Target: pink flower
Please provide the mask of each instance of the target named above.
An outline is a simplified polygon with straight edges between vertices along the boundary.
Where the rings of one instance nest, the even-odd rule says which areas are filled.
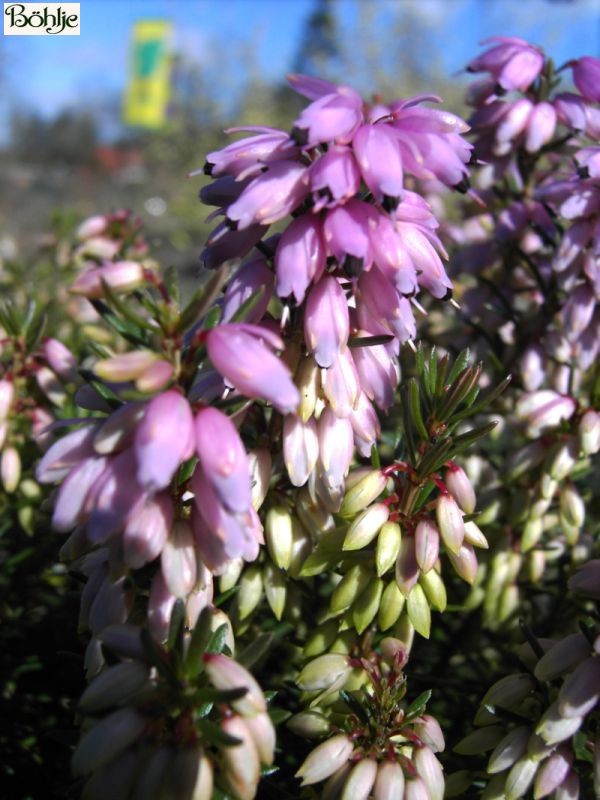
[[[499,42],[470,62],[467,68],[469,72],[478,72],[483,71],[490,72],[498,84],[507,91],[519,90],[526,91],[540,73],[544,64],[544,57],[542,52],[522,39],[515,37],[492,37],[483,43]]]
[[[362,120],[362,98],[352,88],[345,86],[337,86],[334,92],[320,96],[305,108],[293,125],[292,136],[302,145],[314,146],[324,142],[336,141],[342,144],[348,143],[351,139],[354,132]]]
[[[269,269],[263,256],[258,255],[241,266],[227,286],[223,302],[222,322],[229,322],[241,306],[254,294],[262,288],[263,290],[260,300],[256,303],[250,313],[245,316],[244,322],[257,323],[263,318],[273,293],[274,277],[273,272]]]
[[[246,175],[252,172],[260,172],[263,162],[286,158],[297,148],[286,132],[267,127],[242,127],[229,129],[225,133],[250,132],[256,132],[257,135],[238,140],[220,150],[208,153],[204,170],[206,174],[215,176],[223,174],[238,176],[243,173]]]
[[[303,164],[292,161],[280,161],[274,163],[252,180],[234,203],[227,208],[227,218],[234,229],[241,230],[257,224],[268,225],[287,215],[300,205],[308,193],[308,183],[306,175],[306,168]]]
[[[310,215],[302,215],[292,222],[286,229],[279,240],[275,256],[276,282],[276,290],[279,297],[286,298],[292,293],[298,305],[303,301],[307,290],[311,283],[318,281],[324,271],[326,262],[326,255],[321,222],[318,217]]]
[[[279,337],[258,326],[241,324],[222,324],[209,331],[206,340],[208,354],[214,366],[227,381],[248,398],[261,398],[271,403],[283,414],[293,413],[300,401],[299,393],[284,362],[273,353],[271,349],[283,349],[283,344]]]
[[[342,204],[354,196],[360,190],[360,173],[352,149],[344,145],[333,145],[329,150],[312,164],[309,172],[311,188],[313,196],[313,212],[317,212],[326,207],[333,207]]]
[[[362,125],[353,137],[352,145],[364,180],[377,202],[388,210],[394,209],[399,203],[403,193],[403,173],[402,158],[398,141],[393,129],[384,123]]]
[[[576,60],[572,63],[573,77],[573,81],[578,89],[587,101],[592,102],[600,102],[600,59],[590,56],[586,56]]]
[[[206,408],[199,411],[194,421],[196,449],[205,474],[224,506],[229,510],[235,512],[246,512],[251,504],[249,469],[247,454],[236,427],[226,415],[214,408]]]
[[[178,391],[170,390],[155,397],[148,405],[144,416],[136,431],[134,443],[137,466],[137,477],[141,485],[149,491],[156,491],[167,487],[179,466],[193,454],[193,415],[188,401]]]
[[[356,199],[351,199],[345,205],[336,207],[328,212],[324,224],[324,232],[326,244],[329,251],[341,266],[350,274],[358,274],[363,270],[369,270],[373,260],[373,254],[369,232],[370,226],[374,224],[377,218],[375,209],[371,205]]]
[[[319,366],[326,368],[331,366],[346,345],[349,333],[349,315],[346,297],[338,281],[332,275],[325,275],[310,291],[306,304],[304,320],[304,336],[309,351],[314,354],[315,359]]]

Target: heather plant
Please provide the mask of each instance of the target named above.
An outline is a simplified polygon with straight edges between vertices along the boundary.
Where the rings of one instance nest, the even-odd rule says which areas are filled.
[[[47,505],[53,529],[68,535],[60,555],[84,584],[79,617],[88,686],[75,709],[82,733],[73,755],[74,790],[86,798],[206,798],[301,797],[439,800],[444,796],[506,798],[592,796],[600,689],[596,649],[598,581],[593,459],[600,448],[597,356],[597,59],[582,58],[557,71],[540,50],[521,40],[502,38],[468,66],[489,74],[469,92],[475,110],[470,125],[448,111],[430,107],[435,95],[366,103],[353,88],[302,75],[290,76],[291,87],[309,101],[288,132],[267,127],[230,129],[242,137],[207,155],[200,197],[218,221],[202,254],[203,277],[193,296],[184,298],[176,275],[153,262],[130,216],[94,217],[81,226],[70,290],[79,301],[90,354],[75,357],[54,338],[29,354],[19,381],[31,372],[51,403],[50,379],[68,386],[69,413],[55,412],[32,483],[38,493],[54,486]],[[4,379],[4,418],[18,420],[15,369]],[[2,455],[4,491],[17,491],[16,458]],[[557,91],[560,74],[569,67],[578,93]],[[476,758],[492,750],[487,767]]]

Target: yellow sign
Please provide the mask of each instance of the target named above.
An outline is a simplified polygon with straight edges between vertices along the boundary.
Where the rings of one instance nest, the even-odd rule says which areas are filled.
[[[165,21],[147,21],[136,22],[133,31],[133,42],[129,83],[126,91],[124,109],[125,124],[150,128],[160,128],[165,122],[170,90],[170,75],[171,61],[169,51],[171,24]]]

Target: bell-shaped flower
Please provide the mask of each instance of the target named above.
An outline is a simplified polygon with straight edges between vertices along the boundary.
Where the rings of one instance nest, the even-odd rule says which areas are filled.
[[[251,225],[245,229],[232,230],[225,222],[221,222],[210,234],[206,246],[201,255],[201,260],[206,269],[215,269],[227,261],[245,256],[262,237],[268,226],[260,224]]]
[[[178,391],[170,390],[154,397],[148,405],[143,418],[136,431],[134,445],[137,463],[137,478],[141,486],[150,491],[156,491],[167,487],[179,466],[192,455],[194,443],[193,417],[189,402]]]
[[[539,75],[544,65],[544,57],[542,52],[522,39],[515,37],[496,36],[490,38],[483,43],[498,43],[468,63],[467,70],[471,72],[478,72],[483,71],[490,72],[498,84],[506,91],[526,91]]]
[[[231,323],[220,325],[210,330],[206,338],[206,343],[208,354],[214,366],[225,379],[242,394],[250,398],[261,398],[272,403],[280,413],[286,414],[294,412],[300,401],[299,393],[284,362],[271,351],[284,348],[281,339],[264,328],[252,325],[236,324]]]
[[[55,442],[46,452],[36,467],[36,479],[41,483],[51,483],[60,481],[68,475],[71,469],[84,459],[94,455],[93,441],[98,429],[96,425],[85,424]]]
[[[347,300],[343,290],[335,277],[326,274],[310,291],[307,299],[304,318],[304,334],[306,344],[319,366],[326,368],[331,366],[346,345],[349,333],[349,316]]]
[[[132,447],[111,458],[93,490],[89,499],[91,513],[87,527],[87,537],[94,543],[104,542],[114,534],[123,529],[129,516],[141,506],[147,495],[146,487],[141,486],[137,476],[138,460]]]
[[[241,266],[228,285],[223,300],[222,315],[221,319],[224,323],[229,322],[242,305],[252,297],[257,291],[262,290],[261,298],[254,305],[250,312],[244,317],[244,322],[257,323],[263,318],[273,293],[274,279],[273,272],[269,269],[263,256],[258,255]]]
[[[237,230],[243,230],[253,225],[268,225],[288,215],[302,203],[309,191],[306,168],[301,162],[284,160],[273,163],[250,182],[236,201],[227,208],[226,215],[230,225]]]
[[[230,513],[221,502],[199,464],[192,478],[192,485],[194,493],[196,506],[212,535],[219,539],[228,558],[237,558],[241,557],[250,562],[258,556],[259,543],[262,539],[262,530],[255,511],[252,507],[242,513]],[[196,534],[201,533],[201,528],[196,527]]]
[[[543,101],[534,106],[529,115],[527,122],[527,128],[525,145],[525,149],[529,152],[534,153],[539,151],[543,145],[547,144],[551,140],[556,128],[557,118],[556,112],[554,108],[550,103]]]
[[[293,138],[301,144],[311,147],[322,143],[335,142],[343,144],[350,142],[354,132],[363,119],[362,108],[362,99],[356,91],[347,86],[337,86],[335,92],[320,96],[305,108],[293,125],[292,134]]]
[[[360,381],[360,386],[365,395],[380,408],[385,411],[393,404],[395,390],[400,376],[397,359],[386,345],[379,344],[353,348],[353,355]]]
[[[333,145],[311,165],[309,173],[311,189],[313,197],[313,212],[317,212],[326,207],[332,207],[343,204],[355,195],[360,190],[360,173],[352,149],[343,145]]]
[[[123,557],[126,564],[133,569],[138,569],[159,556],[167,540],[173,521],[173,504],[167,492],[162,492],[147,498],[144,503],[129,516],[122,536]]]
[[[251,171],[258,172],[262,169],[265,162],[289,157],[297,147],[286,132],[267,127],[240,127],[227,130],[226,133],[249,132],[257,134],[236,141],[217,151],[213,151],[207,154],[204,170],[206,174],[214,176],[223,175],[231,175],[236,177],[242,174],[250,174]]]
[[[576,87],[587,101],[595,103],[600,102],[600,59],[590,56],[585,56],[572,62],[572,67],[573,81]]]
[[[248,460],[245,448],[235,426],[229,417],[217,409],[208,407],[200,410],[197,414],[194,422],[196,449],[205,474],[223,505],[231,512],[243,512],[248,510],[251,504],[251,497]]]
[[[83,460],[72,469],[59,488],[54,506],[52,518],[52,525],[55,530],[63,532],[68,532],[85,521],[89,512],[87,505],[88,496],[95,487],[106,469],[108,462],[106,458],[100,457],[91,457]]]
[[[358,162],[364,181],[372,193],[376,202],[388,210],[394,210],[400,201],[403,193],[403,172],[402,159],[397,137],[389,126],[384,123],[368,124],[361,126],[353,137],[352,146]]]
[[[377,212],[370,204],[353,198],[342,206],[338,206],[328,211],[324,224],[324,232],[325,240],[328,250],[337,261],[350,275],[360,274],[361,270],[369,270],[373,261],[373,249],[371,243],[370,230],[377,220]]]
[[[166,585],[170,593],[177,597],[184,598],[190,593],[196,584],[197,576],[197,566],[193,535],[189,522],[185,520],[177,520],[171,529],[161,553],[161,570]]]
[[[299,305],[302,301],[309,286],[320,279],[326,265],[326,254],[322,230],[322,223],[318,217],[310,215],[302,215],[290,223],[283,233],[278,243],[275,258],[276,282],[276,292],[279,297],[285,298],[292,294]]]

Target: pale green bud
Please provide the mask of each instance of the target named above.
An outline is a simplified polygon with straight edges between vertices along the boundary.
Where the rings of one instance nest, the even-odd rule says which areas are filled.
[[[219,578],[219,586],[220,592],[224,593],[234,587],[237,583],[242,572],[244,565],[243,559],[239,558],[237,559],[233,559],[228,561],[223,572]]]
[[[553,478],[560,482],[570,474],[578,460],[579,448],[578,442],[573,438],[564,443],[558,443],[549,457],[548,462],[548,471]]]
[[[418,582],[412,589],[407,598],[406,604],[408,616],[416,631],[425,638],[429,638],[431,626],[431,613],[428,599],[421,585]]]
[[[574,669],[580,663],[590,656],[591,648],[587,639],[582,633],[578,632],[565,637],[551,646],[539,660],[535,668],[534,673],[537,679],[543,681],[551,681]]]
[[[322,737],[330,732],[330,722],[322,713],[313,709],[297,713],[289,719],[286,724],[289,729],[295,734],[310,739],[317,739]]]
[[[347,657],[343,655],[329,653],[320,656],[308,663],[302,670],[296,679],[297,684],[303,691],[316,691],[326,689],[333,691],[341,687],[345,682],[352,670]]]
[[[41,490],[38,483],[30,478],[24,478],[19,485],[19,490],[22,495],[29,500],[39,500],[41,497]]]
[[[382,631],[386,631],[394,625],[400,616],[405,603],[405,599],[395,580],[392,580],[383,591],[379,608],[378,623]]]
[[[377,574],[380,578],[386,572],[394,566],[400,549],[401,539],[401,531],[400,527],[397,523],[389,522],[385,522],[380,531],[377,540],[375,555],[375,559]]]
[[[33,508],[27,505],[28,506],[21,506],[17,511],[17,516],[20,526],[23,530],[31,535],[34,531],[35,517],[35,512]]]
[[[288,572],[291,577],[295,579],[299,577],[302,566],[308,557],[312,548],[312,544],[310,536],[301,523],[296,517],[292,517],[292,552],[290,562],[288,568]]]
[[[479,755],[495,748],[505,735],[505,729],[498,725],[490,725],[473,731],[465,737],[454,747],[454,751],[462,755]]]
[[[521,536],[521,546],[522,552],[526,552],[534,548],[538,544],[543,532],[543,524],[542,519],[538,517],[528,519]]]
[[[485,526],[494,523],[500,516],[503,509],[502,499],[497,495],[484,501],[481,505],[481,509],[477,519],[479,525]]]
[[[585,455],[593,455],[600,451],[600,414],[593,409],[588,409],[582,416],[578,428],[578,436],[581,449]]]
[[[303,655],[308,658],[314,657],[326,651],[334,641],[338,632],[338,620],[331,619],[325,622],[317,628],[313,630],[308,634],[306,642],[303,649]]]
[[[445,586],[441,576],[434,568],[428,572],[420,576],[419,582],[423,589],[431,607],[435,610],[442,612],[445,610],[447,603],[447,595]]]
[[[329,652],[345,655],[349,655],[356,643],[356,634],[354,630],[349,629],[339,633],[329,648]]]
[[[265,539],[269,553],[275,565],[282,569],[288,569],[292,558],[293,544],[292,515],[289,510],[283,506],[273,506],[267,513],[265,523]]]
[[[445,783],[445,798],[462,798],[473,782],[470,773],[466,770],[460,770],[447,776]]]
[[[525,565],[527,577],[532,583],[536,583],[540,581],[545,573],[546,561],[546,553],[542,550],[536,549],[529,552]]]
[[[354,565],[346,574],[334,590],[331,596],[330,605],[332,612],[340,612],[350,607],[355,600],[366,587],[370,579],[369,571],[361,565]]]
[[[383,587],[383,581],[379,578],[374,578],[368,585],[362,594],[357,598],[352,607],[352,617],[354,626],[360,635],[367,628],[374,618],[379,610]]]
[[[513,729],[503,737],[493,751],[490,757],[487,768],[488,773],[495,774],[503,771],[511,767],[526,753],[531,730],[526,726],[520,726]]]
[[[258,753],[261,763],[265,764],[269,766],[273,764],[276,741],[276,736],[274,727],[268,712],[263,712],[254,716],[248,717],[244,717],[244,723],[249,731]]]
[[[260,510],[268,491],[272,473],[272,461],[270,451],[265,447],[254,449],[248,453],[248,463],[251,488],[251,494],[252,504],[255,510]]]
[[[507,777],[505,785],[505,790],[506,800],[518,800],[525,796],[535,776],[537,770],[538,764],[529,758],[525,757],[520,759],[514,764]]]
[[[536,728],[536,733],[549,745],[555,745],[573,736],[579,729],[583,722],[583,718],[578,716],[568,717],[564,717],[560,714],[558,703],[556,700],[547,710],[542,717]]]
[[[260,567],[254,563],[245,569],[239,583],[240,587],[237,596],[237,604],[239,612],[240,620],[247,618],[255,609],[261,600],[263,593],[263,581]]]
[[[387,520],[389,516],[389,507],[382,503],[377,503],[372,505],[356,517],[349,527],[343,545],[343,550],[348,551],[361,549],[369,544],[376,537],[382,526]]]
[[[146,666],[134,661],[125,661],[107,669],[94,679],[84,692],[79,701],[79,708],[86,713],[94,713],[111,707],[115,705],[122,705],[141,691],[148,683],[149,671]]]
[[[296,510],[300,521],[309,533],[318,540],[330,534],[335,528],[335,521],[332,514],[320,504],[313,502],[307,487],[305,486],[296,493]]]
[[[21,473],[21,460],[18,452],[14,446],[8,446],[2,452],[0,456],[0,476],[2,484],[7,494],[12,494],[16,489],[19,484]]]
[[[506,800],[504,791],[505,785],[505,775],[501,774],[499,775],[495,775],[486,787],[481,797],[481,800]]]
[[[506,676],[498,681],[490,687],[481,701],[481,705],[499,706],[501,708],[509,710],[517,710],[520,704],[535,688],[535,682],[528,673],[518,673]]]
[[[510,618],[518,610],[520,603],[518,586],[511,584],[506,586],[501,595],[498,604],[498,621],[503,622]]]
[[[382,492],[387,482],[387,478],[381,470],[369,470],[364,476],[349,489],[346,483],[346,493],[339,512],[342,516],[351,517],[368,507]]]
[[[415,629],[407,614],[403,614],[395,625],[394,624],[393,633],[394,637],[398,639],[405,644],[408,652],[411,650],[415,634]]]
[[[560,498],[560,516],[561,522],[565,522],[570,525],[578,529],[582,527],[585,521],[585,505],[575,486],[569,484],[561,491]]]
[[[554,496],[558,487],[558,482],[547,473],[545,471],[540,478],[539,486],[539,490],[542,497],[550,501]]]
[[[263,570],[263,579],[265,594],[270,607],[277,620],[280,620],[286,603],[287,587],[287,583],[284,572],[270,563],[266,563]]]
[[[301,359],[296,373],[295,382],[298,388],[300,395],[300,403],[297,412],[303,423],[306,423],[314,414],[320,387],[320,371],[315,361],[310,355]]]
[[[485,536],[478,526],[473,521],[465,522],[465,541],[475,547],[482,549],[488,549],[489,545]]]

